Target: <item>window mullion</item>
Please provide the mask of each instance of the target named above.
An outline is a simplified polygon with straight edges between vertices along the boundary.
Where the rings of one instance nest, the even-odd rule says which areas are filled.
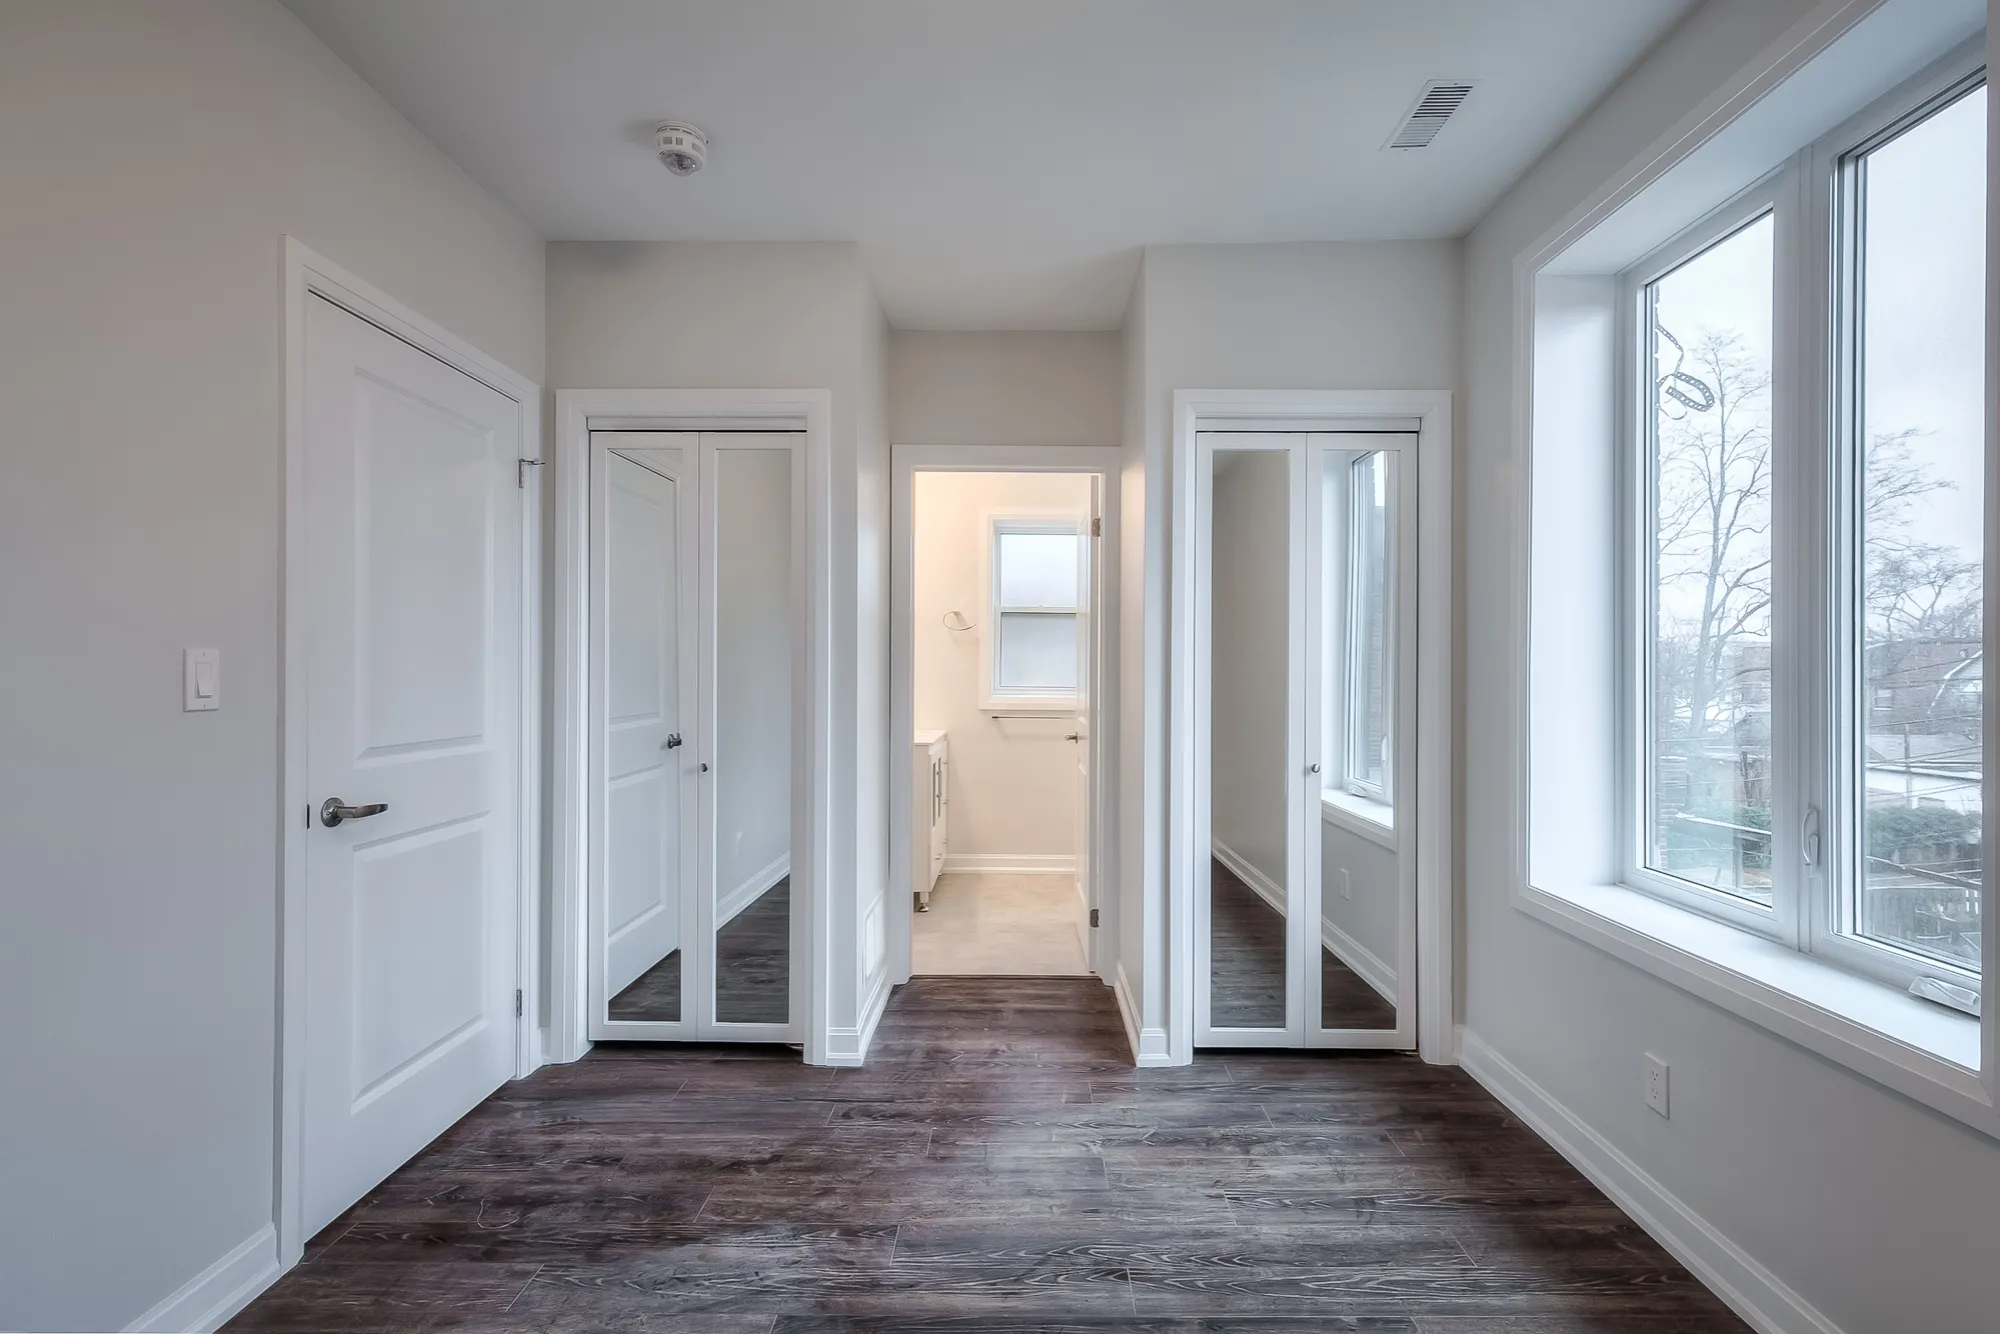
[[[1836,153],[1814,149],[1807,169],[1812,243],[1802,258],[1801,270],[1809,275],[1813,407],[1817,410],[1813,438],[1822,444],[1807,461],[1811,469],[1801,499],[1817,530],[1810,554],[1816,559],[1810,603],[1816,618],[1810,647],[1812,671],[1800,684],[1811,695],[1805,736],[1811,746],[1807,790],[1820,811],[1820,858],[1811,872],[1804,947],[1821,957],[1835,957],[1844,923],[1845,888],[1856,874],[1859,842],[1850,758],[1859,753],[1851,725],[1852,662],[1856,644],[1854,562],[1858,559],[1853,478],[1858,459],[1851,378],[1856,351],[1851,336],[1858,299],[1857,238],[1852,234],[1851,182],[1844,178]]]
[[[1775,191],[1773,370],[1782,391],[1773,395],[1772,489],[1773,565],[1771,876],[1779,938],[1796,949],[1811,949],[1817,904],[1824,895],[1829,837],[1827,710],[1823,664],[1829,661],[1832,562],[1826,540],[1826,450],[1813,444],[1825,440],[1828,352],[1824,337],[1824,276],[1828,271],[1824,205],[1815,208],[1812,155],[1802,151],[1784,169]],[[1816,847],[1808,847],[1808,825],[1817,829]]]

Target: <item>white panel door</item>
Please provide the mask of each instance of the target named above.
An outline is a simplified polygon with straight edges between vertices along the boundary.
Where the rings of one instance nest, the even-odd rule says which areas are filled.
[[[604,995],[612,998],[681,946],[682,870],[682,793],[688,769],[682,733],[694,730],[683,714],[679,666],[680,482],[615,452],[606,452],[604,501],[605,707]]]
[[[310,298],[306,329],[305,445],[307,773],[314,806],[306,856],[303,1126],[304,1232],[314,1234],[512,1075],[517,975],[521,508],[516,481],[520,405],[318,297]],[[381,809],[328,824],[321,802]]]

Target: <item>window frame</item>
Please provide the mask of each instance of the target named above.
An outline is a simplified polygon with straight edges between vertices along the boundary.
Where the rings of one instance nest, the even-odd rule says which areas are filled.
[[[1014,511],[987,514],[983,558],[987,633],[983,637],[980,654],[982,712],[999,716],[1071,716],[1083,699],[1081,684],[1067,690],[1010,690],[1003,687],[1000,675],[1004,615],[1069,616],[1075,624],[1079,643],[1079,673],[1083,665],[1089,551],[1087,517],[1073,512]],[[1001,600],[1001,538],[1015,535],[1060,535],[1078,539],[1077,586],[1073,602],[1067,606],[1014,606]]]
[[[1793,413],[1779,387],[1786,323],[1782,314],[1792,293],[1784,259],[1788,220],[1785,197],[1794,184],[1789,163],[1756,182],[1621,273],[1617,281],[1619,450],[1618,585],[1624,592],[1619,611],[1617,755],[1620,877],[1626,886],[1771,939],[1796,946],[1800,903],[1788,859],[1783,857],[1778,794],[1784,787],[1784,731],[1776,696],[1786,631],[1782,620],[1786,591],[1778,542],[1781,489],[1776,475]],[[1772,571],[1771,645],[1773,682],[1772,753],[1771,908],[1649,867],[1646,813],[1651,807],[1652,781],[1647,762],[1654,696],[1649,645],[1658,610],[1652,534],[1656,442],[1650,392],[1653,351],[1648,293],[1652,285],[1768,216],[1773,220]]]
[[[1853,933],[1849,925],[1860,888],[1861,807],[1856,803],[1864,717],[1872,705],[1860,669],[1860,396],[1857,376],[1861,305],[1857,298],[1861,245],[1854,163],[1989,81],[1984,49],[1975,43],[1909,80],[1618,275],[1616,285],[1617,539],[1617,754],[1620,882],[1624,887],[1763,937],[1855,976],[1905,990],[1919,977],[1934,977],[1985,992],[1982,974]],[[1652,348],[1647,291],[1651,284],[1768,214],[1773,219],[1772,474],[1772,747],[1771,910],[1646,866],[1652,698],[1648,644],[1655,618],[1651,517],[1653,498]],[[1982,812],[1990,799],[1989,779],[1982,784]]]
[[[1825,866],[1821,889],[1809,902],[1808,941],[1811,952],[1836,966],[1905,990],[1919,977],[1934,977],[1984,993],[1984,977],[1963,967],[1858,934],[1852,927],[1861,891],[1865,828],[1859,778],[1866,739],[1862,720],[1871,708],[1861,664],[1865,633],[1860,607],[1863,397],[1859,377],[1864,304],[1859,287],[1865,251],[1857,166],[1862,159],[1989,82],[1984,51],[1961,53],[1904,84],[1816,143],[1809,152],[1813,236],[1824,238],[1825,254],[1814,256],[1824,314],[1811,328],[1825,383],[1814,387],[1825,407],[1826,470],[1817,487],[1819,542],[1814,554],[1829,575],[1817,607],[1818,707],[1809,722],[1820,761],[1810,799],[1819,813]],[[1981,812],[1987,809],[1991,788],[1982,771]],[[1989,891],[1982,911],[1994,910]]]

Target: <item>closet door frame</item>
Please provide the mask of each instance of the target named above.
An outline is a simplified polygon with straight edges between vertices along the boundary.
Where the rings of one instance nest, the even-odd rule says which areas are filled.
[[[1398,655],[1405,688],[1397,712],[1414,754],[1398,792],[1410,792],[1410,813],[1397,812],[1404,877],[1415,880],[1415,940],[1401,949],[1399,990],[1408,993],[1404,978],[1414,975],[1414,1004],[1399,1007],[1398,1028],[1367,1037],[1364,1045],[1416,1048],[1428,1062],[1457,1061],[1451,880],[1452,630],[1451,620],[1452,396],[1448,391],[1174,390],[1173,399],[1168,579],[1166,869],[1165,1012],[1166,1064],[1188,1064],[1198,1043],[1206,1043],[1206,975],[1197,965],[1197,916],[1205,893],[1208,850],[1205,703],[1207,610],[1196,605],[1209,575],[1202,564],[1212,463],[1203,453],[1199,436],[1206,432],[1415,433],[1400,472],[1415,484],[1415,521],[1398,545],[1408,561],[1399,591],[1409,610]],[[1296,1007],[1289,1001],[1285,1045],[1305,1045],[1304,978]],[[1212,1040],[1236,1046],[1248,1030],[1225,1029]],[[1350,1032],[1334,1032],[1327,1045],[1355,1046]],[[1293,763],[1294,784],[1304,786],[1304,763]],[[1298,833],[1318,831],[1317,811]]]
[[[828,389],[562,389],[555,394],[554,523],[556,565],[551,606],[553,723],[547,1005],[541,1058],[550,1064],[578,1060],[591,1046],[589,966],[592,807],[600,798],[591,785],[591,433],[598,431],[723,432],[798,432],[792,471],[793,571],[791,844],[793,977],[787,1025],[729,1025],[764,1030],[728,1038],[797,1042],[807,1065],[851,1064],[852,1030],[834,1027],[835,1016],[852,1005],[854,938],[830,910],[834,729],[831,656],[832,554],[831,495],[832,394]],[[536,473],[524,466],[524,485],[535,485]]]

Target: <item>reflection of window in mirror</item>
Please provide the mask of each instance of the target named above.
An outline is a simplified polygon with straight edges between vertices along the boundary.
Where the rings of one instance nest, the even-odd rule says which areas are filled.
[[[1393,801],[1392,764],[1393,666],[1391,659],[1393,582],[1391,524],[1392,455],[1378,451],[1329,454],[1325,481],[1326,587],[1326,751],[1336,759],[1326,768],[1323,798],[1330,807],[1384,827],[1391,827]]]
[[[987,649],[987,709],[997,711],[1040,704],[1075,704],[1079,678],[1079,630],[1083,572],[1081,522],[1065,518],[994,518],[989,526],[990,604],[987,624],[994,628]]]

